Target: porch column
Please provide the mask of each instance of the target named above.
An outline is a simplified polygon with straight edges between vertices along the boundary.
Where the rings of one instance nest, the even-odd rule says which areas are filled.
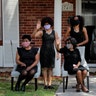
[[[61,39],[61,30],[62,24],[61,26],[62,20],[61,21],[62,17],[62,0],[54,0],[54,28],[55,30],[58,34]],[[55,67],[53,71],[53,75],[56,76],[60,76],[61,74],[61,55],[59,60],[55,59]]]
[[[76,15],[81,15],[81,12],[82,4],[81,0],[76,0]]]

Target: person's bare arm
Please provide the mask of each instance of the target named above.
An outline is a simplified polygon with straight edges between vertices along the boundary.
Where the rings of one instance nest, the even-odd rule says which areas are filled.
[[[80,62],[79,60],[78,64],[74,64],[73,67],[75,69],[79,67],[80,66]]]
[[[65,42],[68,37],[69,35],[70,37],[70,33],[71,29],[69,25],[67,28],[67,30],[64,36],[64,40]]]
[[[84,41],[77,44],[77,46],[80,46],[85,44],[88,43],[89,40],[88,37],[87,31],[85,27],[83,27],[83,31],[85,40]]]
[[[55,46],[57,46],[57,43],[59,39],[58,33],[56,31],[55,34]]]
[[[60,39],[57,33],[55,35],[56,40],[55,38],[55,46],[57,51],[59,51],[60,47],[59,49],[60,45]]]
[[[41,22],[42,21],[38,20],[36,27],[33,32],[32,35],[32,37],[42,37],[43,34],[41,26]]]
[[[57,32],[55,32],[55,47],[57,51],[57,46],[61,45],[60,44],[60,39]],[[60,57],[58,50],[56,56],[58,60]]]
[[[57,51],[60,51],[60,45],[58,43],[56,47]]]

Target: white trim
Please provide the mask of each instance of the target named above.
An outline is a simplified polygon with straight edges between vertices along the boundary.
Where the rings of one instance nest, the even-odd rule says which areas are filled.
[[[62,19],[62,0],[54,0],[54,28],[55,30],[58,34],[61,39],[61,33]],[[53,70],[53,75],[56,76],[60,76],[61,74],[61,57],[59,60],[55,59],[55,68]]]
[[[54,0],[54,28],[56,31],[57,32],[58,32],[59,37],[61,37],[61,33],[62,19],[62,0]]]
[[[81,15],[81,13],[82,9],[81,11],[82,5],[82,0],[76,0],[76,15]]]
[[[19,1],[17,0],[2,0],[2,13],[3,17],[2,15],[3,19],[3,50],[2,48],[3,52],[2,51],[3,55],[3,62],[2,60],[3,64],[3,67],[12,67],[14,66],[13,62],[13,58],[14,58],[15,61],[15,57],[15,56],[17,48],[18,45],[19,47],[19,8],[18,10],[19,6],[18,8],[19,3],[18,5]],[[12,41],[13,45],[13,49],[12,51],[11,49],[11,45],[10,41]],[[14,57],[13,57],[12,56],[12,52],[13,50],[14,56]]]
[[[1,45],[0,48],[0,67],[4,66],[3,65],[3,61],[2,58],[3,60],[2,53],[2,49],[3,49]]]

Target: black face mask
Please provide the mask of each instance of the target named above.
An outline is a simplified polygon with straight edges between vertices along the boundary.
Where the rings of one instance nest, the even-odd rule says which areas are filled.
[[[73,20],[72,22],[72,26],[75,26],[81,23],[80,22],[79,20]]]

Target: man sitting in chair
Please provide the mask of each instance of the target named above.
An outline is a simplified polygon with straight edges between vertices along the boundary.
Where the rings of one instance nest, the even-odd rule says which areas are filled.
[[[25,91],[25,87],[28,82],[34,77],[34,75],[37,71],[37,65],[39,61],[39,57],[38,48],[35,48],[31,47],[31,36],[29,35],[23,35],[22,38],[23,42],[22,40],[22,47],[17,48],[16,59],[17,67],[16,71],[20,72],[20,74],[17,81],[15,88],[15,91],[20,91],[18,90]],[[20,89],[20,84],[22,80],[24,80],[23,85],[22,83],[21,87]]]
[[[79,50],[76,48],[77,40],[76,42],[75,38],[73,38],[69,37],[66,41],[65,44],[66,42],[66,46],[62,47],[64,48],[59,48],[60,40],[57,41],[58,45],[57,46],[57,50],[59,53],[63,53],[64,55],[64,69],[69,72],[67,73],[71,75],[74,74],[76,74],[78,82],[76,89],[77,92],[80,92],[80,85],[83,92],[89,92],[89,91],[85,86],[83,82],[85,78],[87,75],[87,69],[81,65],[80,66],[81,60],[81,58]]]

